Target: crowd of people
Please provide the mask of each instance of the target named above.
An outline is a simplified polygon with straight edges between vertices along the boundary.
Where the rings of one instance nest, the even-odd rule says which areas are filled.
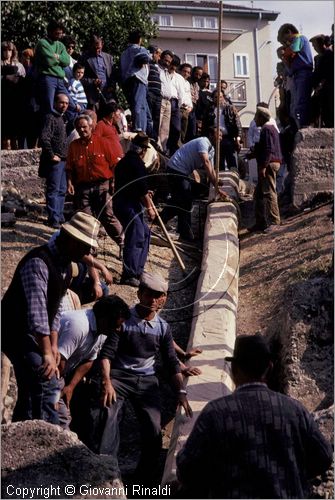
[[[64,27],[57,21],[50,21],[46,36],[32,49],[23,50],[20,63],[13,42],[2,42],[3,121],[2,148],[42,146],[39,175],[46,179],[47,225],[57,230],[46,245],[31,250],[20,262],[2,302],[2,350],[12,362],[18,386],[18,398],[12,421],[39,419],[73,429],[94,452],[117,457],[120,439],[119,426],[124,402],[130,399],[139,420],[141,435],[141,457],[136,472],[140,485],[156,482],[161,446],[161,415],[157,361],[159,355],[175,391],[177,403],[183,407],[187,417],[192,419],[192,410],[187,399],[185,376],[198,375],[201,371],[184,363],[201,352],[197,349],[186,352],[175,343],[169,325],[159,314],[167,299],[169,284],[158,274],[145,272],[150,240],[149,222],[158,223],[145,157],[152,148],[167,161],[165,173],[169,180],[165,206],[159,216],[164,224],[177,215],[177,230],[182,240],[193,241],[191,213],[195,194],[193,172],[200,169],[207,183],[217,184],[214,161],[217,138],[220,144],[220,169],[238,169],[238,154],[244,140],[239,114],[229,99],[225,80],[214,93],[209,90],[210,76],[200,67],[182,63],[177,55],[156,46],[143,47],[141,32],[132,32],[117,69],[111,55],[103,51],[103,40],[97,35],[93,36],[88,51],[77,56],[74,37],[64,35]],[[232,395],[210,403],[201,414],[184,448],[177,457],[178,476],[186,496],[205,495],[211,498],[304,498],[308,478],[327,469],[331,460],[331,449],[308,413],[299,403],[267,389],[266,382],[271,366],[271,354],[264,340],[256,336],[237,339],[233,356],[229,359],[237,389]],[[324,48],[313,70],[308,42],[292,25],[283,25],[278,33],[284,69],[280,77],[283,99],[278,124],[272,117],[267,103],[259,102],[248,136],[249,158],[257,159],[258,181],[255,194],[256,223],[250,230],[273,232],[280,224],[276,184],[276,176],[283,161],[281,132],[288,124],[300,128],[309,124],[311,89],[319,90],[319,124],[329,126],[330,83],[323,73],[329,69],[329,48]],[[122,265],[121,284],[137,287],[138,303],[130,308],[120,297],[109,295],[108,285],[113,279],[110,272],[96,257],[100,223],[118,247]],[[64,202],[67,194],[73,198],[74,213],[68,222],[64,217]],[[127,117],[116,99],[118,84],[122,89],[130,110]],[[22,112],[22,121],[8,111],[9,95]],[[212,479],[205,481],[207,490],[194,486],[194,478],[203,478],[204,473]],[[130,138],[126,148],[121,145],[121,137]],[[94,301],[93,307],[82,309],[81,305]]]

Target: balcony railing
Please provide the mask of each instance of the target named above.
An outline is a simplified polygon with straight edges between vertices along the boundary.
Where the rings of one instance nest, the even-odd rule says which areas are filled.
[[[228,85],[227,89],[225,93],[231,100],[233,105],[240,110],[247,105],[246,84],[245,80],[225,80]],[[211,90],[215,90],[217,85],[216,81],[212,79],[210,86]]]
[[[239,109],[241,109],[246,106],[247,102],[246,87],[246,82],[243,80],[233,81],[235,80],[226,80],[228,85],[226,92],[226,93],[230,98],[233,104]]]

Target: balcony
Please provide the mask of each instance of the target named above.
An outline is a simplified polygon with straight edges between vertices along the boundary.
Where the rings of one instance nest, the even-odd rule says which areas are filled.
[[[226,80],[228,85],[226,93],[230,98],[234,106],[239,110],[243,109],[247,105],[246,84],[245,80]]]
[[[245,80],[224,80],[227,82],[228,86],[226,91],[226,95],[231,99],[233,105],[239,110],[243,109],[247,105],[246,84]],[[216,80],[211,80],[210,86],[210,90],[214,91],[217,86]]]

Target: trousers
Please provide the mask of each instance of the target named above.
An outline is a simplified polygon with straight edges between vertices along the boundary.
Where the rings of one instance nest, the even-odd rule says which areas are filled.
[[[258,175],[258,182],[254,194],[255,208],[256,224],[260,226],[271,225],[280,225],[280,217],[276,187],[276,174],[280,168],[280,163],[272,162],[267,166],[265,178]]]

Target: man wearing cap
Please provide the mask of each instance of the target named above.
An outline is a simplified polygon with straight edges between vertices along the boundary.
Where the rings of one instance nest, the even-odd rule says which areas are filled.
[[[281,224],[276,187],[276,175],[280,168],[282,158],[279,135],[278,131],[270,122],[271,115],[269,109],[264,107],[259,106],[256,110],[255,118],[254,119],[257,127],[261,127],[260,137],[259,142],[255,144],[254,153],[256,158],[258,171],[258,182],[254,194],[256,223],[248,230],[252,232],[255,231],[274,232]]]
[[[99,218],[108,235],[121,247],[123,243],[122,228],[120,223],[113,213],[112,202],[110,194],[110,181],[114,175],[114,168],[119,159],[119,152],[111,148],[106,138],[100,137],[93,133],[93,121],[91,117],[82,113],[75,120],[75,127],[79,134],[80,138],[71,142],[69,146],[66,164],[67,183],[68,193],[75,196],[75,202],[76,208]]]
[[[177,477],[189,494],[195,490],[197,496],[184,496],[181,498],[307,498],[307,480],[326,471],[332,462],[332,448],[321,433],[311,414],[297,401],[287,396],[270,390],[265,383],[267,375],[272,365],[270,352],[266,341],[259,335],[252,336],[242,335],[236,338],[233,356],[225,359],[231,361],[232,376],[237,388],[233,393],[208,403],[199,416],[184,447],[177,456]],[[206,478],[201,487],[198,482],[194,485],[194,478]]]
[[[72,277],[68,271],[71,261],[78,261],[85,255],[89,254],[92,247],[98,247],[97,238],[100,224],[98,220],[87,214],[78,211],[70,221],[62,225],[59,236],[54,240],[32,250],[25,255],[18,265],[11,283],[2,300],[2,350],[9,358],[13,365],[18,387],[18,399],[13,415],[13,421],[36,419],[41,419],[55,424],[59,423],[58,414],[55,406],[58,390],[56,375],[59,358],[57,343],[59,324],[59,305]]]
[[[123,254],[123,269],[120,283],[131,286],[138,287],[139,283],[139,278],[143,272],[149,250],[150,236],[150,231],[144,220],[144,211],[150,220],[154,219],[155,213],[152,207],[150,193],[147,182],[147,173],[143,159],[149,146],[149,137],[141,131],[133,139],[130,148],[123,159],[118,163],[115,169],[115,193],[113,199],[113,207],[115,214],[120,221],[122,225],[125,236]]]
[[[137,468],[137,473],[141,483],[152,480],[156,472],[161,446],[161,418],[159,388],[158,379],[156,375],[156,357],[160,354],[175,387],[179,405],[183,406],[187,416],[192,417],[192,411],[189,405],[178,360],[175,353],[171,331],[169,325],[157,313],[163,306],[166,300],[168,285],[161,276],[146,272],[142,274],[138,293],[139,303],[130,309],[131,317],[123,325],[123,332],[118,336],[114,333],[106,340],[100,355],[102,375],[102,387],[101,402],[104,408],[100,412],[100,420],[105,422],[100,442],[96,443],[94,451],[117,457],[119,442],[119,434],[118,415],[126,398],[130,400],[136,412],[140,424],[141,440],[141,458]],[[93,411],[99,412],[99,408],[95,407]]]

